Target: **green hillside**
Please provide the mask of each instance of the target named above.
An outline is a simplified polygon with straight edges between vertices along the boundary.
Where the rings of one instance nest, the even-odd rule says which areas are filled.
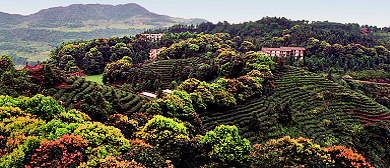
[[[311,167],[352,168],[390,167],[390,89],[390,51],[386,42],[389,38],[377,34],[387,35],[390,29],[326,22],[291,21],[287,19],[266,17],[258,21],[231,25],[226,22],[217,24],[205,23],[195,26],[176,25],[167,29],[159,29],[154,32],[165,32],[159,40],[153,40],[144,35],[114,37],[72,41],[63,43],[50,53],[50,58],[26,70],[16,70],[13,61],[17,56],[0,55],[0,167],[172,167],[217,168],[228,167],[259,168]],[[133,15],[124,13],[120,15],[113,14],[112,7],[96,5],[71,5],[68,10],[84,10],[96,14],[90,18],[100,19],[110,15],[113,19]],[[306,48],[304,55],[268,56],[258,51],[262,47],[277,47],[281,46],[298,46]],[[85,19],[64,11],[65,7],[52,9],[73,20],[62,20],[61,25],[76,26],[66,32],[75,37],[84,37],[90,34],[71,34],[85,23]],[[55,23],[51,24],[58,16],[50,11],[40,11],[40,15],[53,15],[46,20],[35,15],[36,23],[47,22],[47,27],[40,29],[47,37],[40,37],[45,40],[55,39]],[[147,12],[134,5],[130,10],[141,16]],[[21,31],[32,39],[36,36],[27,28],[18,27]],[[148,57],[150,49],[159,49],[159,53],[153,58]],[[145,98],[141,92],[155,93],[156,98]],[[95,7],[100,7],[109,13],[101,13]],[[33,46],[26,46],[20,50],[32,50]],[[3,18],[14,17],[1,14]],[[88,79],[84,75],[95,75]],[[26,61],[19,57],[18,62]],[[93,82],[99,80],[104,84]]]
[[[63,107],[68,107],[79,108],[89,114],[93,120],[101,121],[105,121],[107,117],[115,113],[119,112],[123,114],[132,114],[136,112],[142,112],[145,110],[141,107],[150,100],[150,98],[144,97],[139,96],[135,94],[96,83],[96,82],[87,81],[83,78],[72,78],[66,82],[68,83],[61,86],[55,90],[51,90],[50,93],[53,98],[63,103]],[[111,107],[107,107],[104,103],[104,101],[112,102]],[[98,102],[104,104],[97,104]]]
[[[202,116],[205,129],[210,130],[217,126],[222,124],[229,125],[236,125],[239,129],[239,134],[254,143],[266,142],[272,139],[277,139],[285,136],[298,137],[306,137],[314,140],[314,142],[322,146],[343,145],[354,149],[358,151],[374,161],[372,165],[376,165],[382,167],[380,163],[387,155],[384,151],[389,150],[381,145],[380,139],[373,139],[367,140],[366,137],[380,137],[382,132],[364,132],[369,135],[361,135],[364,129],[362,125],[377,123],[382,126],[389,126],[390,117],[390,110],[374,101],[366,96],[345,88],[340,85],[315,74],[295,67],[276,68],[275,77],[275,88],[270,90],[268,94],[262,97],[245,102],[227,110],[211,113],[210,115]],[[368,140],[372,146],[367,147]]]

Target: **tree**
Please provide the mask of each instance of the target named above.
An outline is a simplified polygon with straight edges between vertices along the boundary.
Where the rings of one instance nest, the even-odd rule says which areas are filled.
[[[332,159],[332,167],[347,168],[352,168],[350,167],[359,168],[371,168],[370,162],[369,164],[362,155],[357,153],[354,153],[352,149],[344,147],[345,146],[332,146],[334,147],[329,147],[321,148],[328,154],[329,154]]]
[[[132,67],[131,58],[125,56],[123,59],[116,62],[111,63],[106,66],[103,73],[103,81],[104,83],[125,82],[133,79],[130,78],[133,77],[134,77],[134,71]]]
[[[181,121],[177,120],[176,121],[172,119],[164,117],[165,116],[156,115],[148,122],[138,134],[138,136],[146,142],[160,149],[161,154],[166,158],[170,160],[178,159],[178,155],[180,148],[181,143],[189,140],[189,136],[188,131],[185,125]]]
[[[37,115],[37,117],[45,120],[49,120],[53,119],[55,115],[59,114],[64,111],[64,108],[60,105],[59,105],[57,101],[50,97],[46,97],[40,94],[38,94],[31,98],[26,100],[23,109],[25,109],[25,111],[34,115]]]
[[[240,52],[245,53],[250,51],[254,51],[255,49],[255,45],[252,43],[248,41],[243,41],[241,44],[241,45],[238,49]]]
[[[331,163],[329,156],[322,152],[321,147],[318,145],[313,143],[310,139],[301,138],[295,139],[288,136],[276,140],[272,140],[264,144],[255,144],[251,149],[249,158],[250,158],[252,167],[284,167],[297,166],[320,167],[324,167]]]
[[[179,85],[177,89],[183,91],[188,92],[186,93],[190,93],[194,92],[195,88],[196,90],[198,86],[200,82],[200,81],[194,78],[191,78],[186,80],[181,84]]]
[[[69,135],[63,135],[63,136],[53,141],[46,140],[42,140],[39,147],[35,151],[29,159],[29,163],[25,167],[56,167],[60,168],[75,167],[79,166],[82,162],[86,161],[87,157],[85,151],[88,145],[86,140],[79,136]]]
[[[231,107],[233,105],[237,105],[236,100],[232,94],[228,92],[220,86],[219,86],[216,84],[211,84],[210,90],[211,90],[214,97],[215,102],[218,106],[219,107],[225,108],[227,107]]]
[[[91,48],[89,52],[86,53],[84,58],[83,59],[83,69],[87,71],[88,74],[99,74],[103,72],[104,65],[104,61],[102,53],[96,48]]]
[[[72,109],[70,110],[61,112],[61,113],[55,116],[55,119],[58,119],[62,121],[62,122],[69,123],[82,123],[87,121],[91,121],[91,118],[86,114],[74,109]]]
[[[163,167],[167,167],[171,166],[161,154],[159,149],[148,144],[141,140],[137,139],[133,140],[129,140],[129,149],[124,152],[121,156],[124,160],[131,161],[135,161],[141,164],[145,165],[145,167],[152,167],[156,168]]]
[[[250,147],[250,143],[247,139],[243,139],[239,136],[237,127],[233,126],[219,125],[211,131],[207,132],[205,136],[202,137],[200,143],[205,146],[207,152],[210,158],[214,162],[219,163],[223,166],[244,167],[248,166],[247,160],[249,153]]]
[[[6,55],[1,55],[0,58],[0,75],[6,71],[11,71],[13,69],[14,65],[12,61],[10,56]]]
[[[20,71],[16,71],[12,70],[10,71],[6,71],[2,74],[0,76],[0,94],[5,95],[9,95],[13,97],[17,97],[23,95],[27,96],[31,96],[31,94],[35,94],[38,93],[39,87],[35,84],[30,82],[29,77],[26,70]]]
[[[43,66],[41,70],[41,72],[43,76],[43,86],[48,87],[53,87],[58,83],[62,80],[61,79],[58,72],[51,67],[51,66],[47,64],[43,64]]]
[[[105,150],[106,150],[106,155],[111,154],[115,154],[119,153],[127,148],[129,144],[128,140],[124,138],[124,136],[119,129],[112,126],[107,126],[101,123],[97,122],[87,122],[75,129],[72,135],[80,136],[84,139],[88,141],[88,145],[92,148],[101,148]],[[98,156],[101,157],[105,157],[103,156]]]
[[[75,66],[75,60],[73,56],[71,55],[65,55],[61,57],[59,64],[59,68],[64,69],[62,70],[68,71],[70,67]]]
[[[113,126],[121,130],[121,131],[127,139],[133,139],[135,138],[135,134],[138,130],[138,122],[134,120],[129,119],[128,117],[121,114],[115,114],[108,117],[108,118],[105,124],[109,126]]]
[[[151,116],[154,115],[161,115],[172,118],[177,118],[184,121],[191,121],[195,115],[195,111],[193,107],[191,98],[189,94],[185,92],[175,90],[167,96],[162,99],[160,99],[152,101],[145,105],[146,113],[147,114]]]

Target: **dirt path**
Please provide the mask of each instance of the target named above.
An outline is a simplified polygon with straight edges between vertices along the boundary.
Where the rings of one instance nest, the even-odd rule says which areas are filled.
[[[346,79],[349,81],[354,81],[364,83],[368,83],[372,84],[383,85],[390,86],[390,84],[388,83],[382,83],[367,81],[360,80],[350,79]]]

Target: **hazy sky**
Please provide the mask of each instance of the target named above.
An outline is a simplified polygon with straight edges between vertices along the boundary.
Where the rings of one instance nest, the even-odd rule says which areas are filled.
[[[197,0],[193,1],[179,0],[66,0],[62,1],[52,0],[0,0],[0,11],[8,13],[28,15],[37,12],[41,9],[60,6],[67,6],[71,4],[114,4],[136,3],[157,14],[162,14],[174,17],[191,18],[202,18],[215,23],[219,21],[227,21],[230,23],[238,23],[248,21],[255,21],[267,16],[285,17],[294,20],[322,21],[326,20],[334,22],[347,23],[358,23],[361,25],[375,25],[379,27],[390,27],[390,0],[295,0]]]

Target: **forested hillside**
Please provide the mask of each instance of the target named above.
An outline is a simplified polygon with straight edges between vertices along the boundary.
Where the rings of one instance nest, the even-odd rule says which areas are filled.
[[[269,17],[265,17],[255,22],[246,22],[238,24],[231,24],[227,22],[219,22],[216,24],[209,22],[202,23],[198,25],[175,25],[167,29],[151,30],[149,32],[179,33],[189,31],[189,32],[220,33],[218,32],[228,33],[234,36],[238,36],[255,44],[258,51],[263,47],[297,46],[301,46],[307,40],[312,37],[321,41],[325,41],[331,44],[331,45],[336,44],[346,45],[352,43],[360,44],[367,47],[372,47],[376,45],[388,45],[389,40],[388,35],[390,29],[386,27],[382,28],[379,28],[375,26],[361,26],[357,24],[343,24],[341,23],[314,21],[310,23],[308,20],[298,20],[296,21],[285,18]]]
[[[287,19],[266,17],[258,21],[231,25],[226,22],[217,24],[207,23],[189,26],[176,25],[165,30],[161,29],[154,32],[164,32],[160,40],[153,40],[142,34],[66,42],[58,46],[42,64],[40,68],[32,68],[25,70],[16,70],[10,56],[2,55],[0,59],[0,167],[255,167],[357,167],[389,167],[390,114],[389,105],[389,56],[387,30],[373,27],[325,22],[292,21]],[[256,52],[263,47],[279,47],[283,46],[299,46],[307,48],[304,55],[272,57]],[[81,72],[88,74],[102,74],[103,85],[83,79]],[[150,49],[160,49],[155,58],[149,58]],[[157,95],[153,98],[143,96],[145,92]]]

